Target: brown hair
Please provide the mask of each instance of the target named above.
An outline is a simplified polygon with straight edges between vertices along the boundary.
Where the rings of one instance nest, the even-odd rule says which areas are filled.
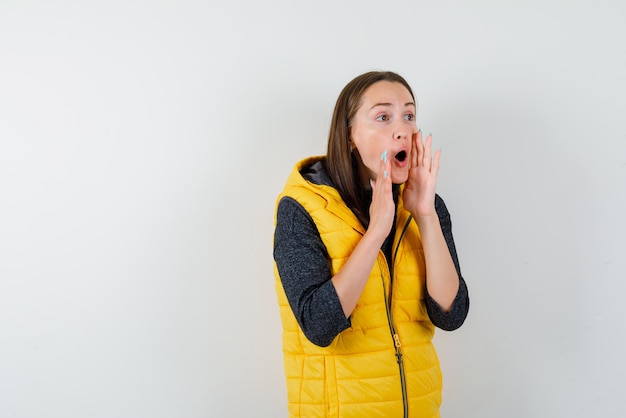
[[[381,81],[398,82],[405,86],[415,101],[414,95],[411,88],[404,78],[393,72],[372,71],[359,75],[347,84],[341,92],[336,103],[331,121],[327,152],[327,170],[330,177],[346,205],[351,209],[366,228],[369,223],[369,209],[363,200],[365,192],[359,178],[359,161],[351,149],[350,138],[352,122],[355,115],[362,103],[362,98],[365,90],[375,83]]]

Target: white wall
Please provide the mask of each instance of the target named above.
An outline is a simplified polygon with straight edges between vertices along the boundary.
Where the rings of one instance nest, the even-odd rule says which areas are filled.
[[[406,76],[420,102],[418,124],[432,134],[443,151],[439,188],[452,213],[457,246],[473,304],[463,329],[435,337],[445,377],[444,417],[553,417],[622,416],[626,341],[623,331],[625,281],[626,139],[624,128],[626,7],[621,1],[348,1],[142,2],[138,1],[74,2],[0,2],[0,417],[286,417],[279,319],[275,300],[271,250],[274,200],[294,163],[303,156],[324,153],[330,114],[339,91],[353,76],[372,69],[391,69]]]

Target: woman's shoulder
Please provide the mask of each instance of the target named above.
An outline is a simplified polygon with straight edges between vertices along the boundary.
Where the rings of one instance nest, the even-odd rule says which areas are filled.
[[[309,213],[301,203],[294,198],[289,196],[284,196],[279,200],[276,211],[276,227],[284,231],[297,231],[301,232],[305,230],[310,231],[313,235],[317,235],[317,228],[313,219]]]

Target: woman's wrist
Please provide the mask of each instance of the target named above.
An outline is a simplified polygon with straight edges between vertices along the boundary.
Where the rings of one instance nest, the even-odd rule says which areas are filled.
[[[432,220],[433,219],[437,219],[438,221],[438,217],[434,204],[433,205],[430,209],[430,210],[424,212],[416,211],[410,211],[410,212],[415,220],[419,222],[421,221],[428,222]]]
[[[378,249],[381,247],[388,234],[381,233],[375,230],[370,228],[365,233],[361,239],[361,241],[365,243],[370,244]]]
[[[436,212],[433,207],[432,213],[426,214],[419,214],[411,213],[421,232],[422,231],[431,227],[436,227],[438,230],[440,227],[439,218]]]

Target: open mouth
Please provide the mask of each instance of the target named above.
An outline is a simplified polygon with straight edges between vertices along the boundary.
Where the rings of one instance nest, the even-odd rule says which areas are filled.
[[[405,150],[399,152],[395,155],[395,159],[401,162],[405,161],[407,157],[407,154]]]

